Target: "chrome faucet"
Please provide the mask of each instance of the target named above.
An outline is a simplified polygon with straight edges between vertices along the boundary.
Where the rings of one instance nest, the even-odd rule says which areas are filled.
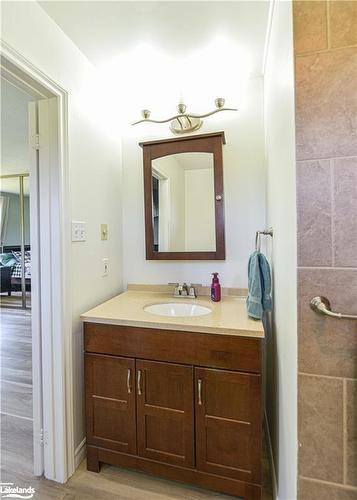
[[[182,298],[195,299],[197,296],[196,291],[194,287],[196,286],[200,286],[201,285],[197,285],[182,283],[184,284],[176,283],[168,283],[169,285],[173,285],[174,287],[174,292],[173,296],[176,298]]]

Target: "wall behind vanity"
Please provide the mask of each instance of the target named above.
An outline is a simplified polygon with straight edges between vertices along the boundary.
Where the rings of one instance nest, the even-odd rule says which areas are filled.
[[[160,139],[171,136],[167,128],[158,128],[153,124],[144,124],[127,130],[123,138],[122,146],[123,166],[123,234],[124,284],[131,283],[166,283],[172,281],[188,281],[207,284],[210,282],[210,273],[214,271],[220,272],[222,284],[226,286],[247,287],[247,266],[248,258],[254,246],[255,230],[265,227],[265,180],[263,114],[263,84],[262,77],[256,77],[249,80],[246,98],[241,104],[237,113],[224,113],[219,117],[212,117],[206,120],[203,126],[196,134],[225,130],[227,144],[223,146],[226,237],[226,261],[146,261],[145,256],[143,182],[142,149],[138,146],[138,142],[147,140]]]

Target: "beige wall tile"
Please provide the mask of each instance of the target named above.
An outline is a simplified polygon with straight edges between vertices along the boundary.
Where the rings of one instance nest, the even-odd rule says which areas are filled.
[[[357,312],[357,270],[348,269],[300,269],[298,279],[298,329],[299,371],[307,373],[334,376],[357,378],[357,321],[342,320],[331,318],[315,313],[310,309],[309,302],[315,295],[324,295],[330,300],[333,310],[353,314]]]
[[[357,44],[357,4],[356,0],[352,1],[347,1],[329,1],[329,14],[330,36],[330,47],[339,47]]]
[[[297,191],[298,240],[298,262],[300,266],[332,266],[332,260],[331,209],[331,173],[329,160],[321,160],[323,161],[298,162],[296,171]]]
[[[300,443],[299,454],[299,475],[335,482],[342,482],[343,478],[343,381],[339,379],[323,378],[312,376],[299,375],[299,382],[298,438]]]
[[[356,490],[341,486],[337,486],[330,484],[326,484],[311,480],[300,478],[298,485],[298,499],[301,500],[357,500],[357,488]]]
[[[357,487],[357,380],[349,380],[347,383],[347,451],[346,449],[347,457],[347,483]]]
[[[346,156],[357,156],[357,94],[356,90],[357,70],[357,48],[349,48],[305,56],[297,56],[296,61],[295,77],[296,83],[296,132],[297,160]]]
[[[320,50],[327,48],[328,43],[327,36],[327,10],[326,1],[305,1],[294,0],[293,5],[294,35],[294,49],[296,54]]]
[[[334,242],[335,264],[338,267],[357,267],[357,157],[351,158],[343,158],[333,160],[334,191]]]

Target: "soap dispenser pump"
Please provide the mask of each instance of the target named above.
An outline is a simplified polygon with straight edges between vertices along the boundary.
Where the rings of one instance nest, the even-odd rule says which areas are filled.
[[[221,284],[220,286],[218,275],[219,273],[216,272],[211,274],[213,275],[211,286],[211,300],[215,302],[219,302],[221,299]]]

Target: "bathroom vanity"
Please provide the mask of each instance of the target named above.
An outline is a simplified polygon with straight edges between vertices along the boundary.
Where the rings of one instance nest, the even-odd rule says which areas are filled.
[[[170,317],[154,315],[144,311],[145,305],[175,301],[166,293],[131,290],[84,314],[86,409],[87,443],[87,470],[99,472],[101,462],[133,469],[171,479],[195,484],[199,486],[252,500],[261,499],[262,411],[262,342],[264,335],[262,324],[247,317],[243,297],[225,296],[220,303],[213,304],[207,296],[200,296],[194,303],[210,308],[212,313],[201,316]]]

